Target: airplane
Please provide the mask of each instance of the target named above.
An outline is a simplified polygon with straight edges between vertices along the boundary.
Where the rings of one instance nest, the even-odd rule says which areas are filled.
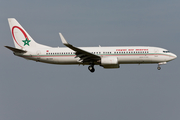
[[[30,60],[46,63],[52,64],[65,65],[89,65],[88,70],[93,73],[95,70],[94,65],[98,65],[106,69],[110,69],[119,68],[121,63],[122,64],[158,64],[157,70],[161,69],[160,65],[162,65],[177,58],[177,56],[169,51],[165,49],[159,47],[141,46],[120,46],[104,47],[98,46],[100,47],[76,47],[67,42],[61,33],[59,33],[62,43],[67,47],[52,47],[40,44],[34,41],[32,38],[26,31],[18,22],[15,18],[8,18],[10,29],[14,43],[15,47],[6,46],[4,46],[12,51],[13,51],[14,55]]]

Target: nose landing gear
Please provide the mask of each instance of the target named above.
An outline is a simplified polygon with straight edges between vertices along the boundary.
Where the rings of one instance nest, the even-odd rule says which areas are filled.
[[[168,62],[161,62],[159,63],[158,64],[158,65],[157,69],[160,70],[161,70],[161,69],[160,65],[164,65]]]
[[[161,68],[159,64],[157,68],[159,70],[161,70]]]

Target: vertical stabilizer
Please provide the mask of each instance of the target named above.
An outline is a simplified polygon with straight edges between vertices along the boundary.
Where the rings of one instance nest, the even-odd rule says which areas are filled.
[[[18,22],[15,18],[8,18],[8,22],[9,22],[10,29],[14,43],[16,48],[21,49],[26,48],[24,49],[29,48],[42,47],[46,47],[46,46],[36,43],[32,38],[26,31]]]

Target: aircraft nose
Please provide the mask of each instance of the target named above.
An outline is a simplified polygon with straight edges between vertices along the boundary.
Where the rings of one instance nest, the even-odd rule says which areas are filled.
[[[177,56],[175,54],[171,53],[170,52],[170,56],[165,60],[170,61],[171,61],[177,58]]]
[[[177,58],[177,55],[174,54],[174,57]]]
[[[173,59],[176,59],[177,57],[177,55],[173,54]]]

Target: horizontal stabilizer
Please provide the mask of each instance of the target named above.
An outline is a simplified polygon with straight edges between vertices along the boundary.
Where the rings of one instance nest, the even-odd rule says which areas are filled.
[[[4,46],[7,48],[16,53],[26,53],[27,51],[15,48],[8,46]]]

